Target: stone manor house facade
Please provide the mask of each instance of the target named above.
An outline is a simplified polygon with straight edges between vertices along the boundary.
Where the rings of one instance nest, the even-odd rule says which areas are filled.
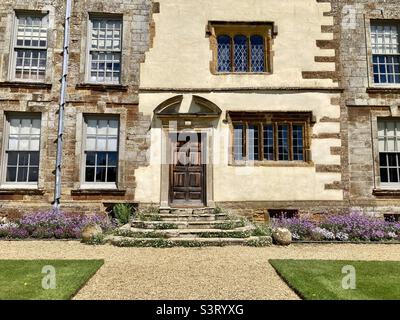
[[[162,209],[220,207],[257,219],[264,219],[277,214],[338,213],[355,209],[382,215],[400,214],[400,13],[398,0],[254,0],[250,1],[228,0],[73,0],[69,36],[69,57],[63,133],[61,184],[61,209],[66,212],[103,213],[117,203],[129,203],[140,206],[155,206]],[[50,209],[54,200],[58,121],[63,55],[65,0],[3,0],[0,6],[0,215],[11,215]]]

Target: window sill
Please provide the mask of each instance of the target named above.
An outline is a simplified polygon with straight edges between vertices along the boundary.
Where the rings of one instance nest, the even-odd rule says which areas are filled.
[[[313,167],[315,163],[311,162],[289,161],[237,161],[229,163],[229,166],[240,167]]]
[[[97,91],[121,91],[125,92],[129,89],[127,85],[117,84],[107,84],[87,83],[82,83],[76,85],[76,89],[90,90]]]
[[[71,190],[71,195],[75,196],[84,195],[115,195],[119,196],[124,195],[126,194],[126,190],[122,189],[100,188],[88,188],[86,189],[81,189]]]
[[[398,86],[385,86],[381,85],[383,86],[379,86],[371,87],[367,88],[366,91],[368,93],[375,93],[392,94],[396,94],[400,93],[400,85]]]
[[[0,87],[13,87],[33,89],[51,89],[52,85],[51,83],[39,82],[10,81],[5,81],[7,82],[0,82]]]
[[[389,188],[383,189],[375,189],[373,190],[373,194],[374,196],[391,197],[400,197],[400,186],[396,189],[387,189]]]
[[[13,187],[9,186],[11,187],[4,187],[0,188],[0,195],[44,195],[45,191],[43,189],[33,188],[23,188]]]

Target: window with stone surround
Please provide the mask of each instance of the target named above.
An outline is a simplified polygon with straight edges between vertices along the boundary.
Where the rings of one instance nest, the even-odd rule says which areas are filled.
[[[49,23],[48,14],[41,14],[40,12],[27,14],[17,12],[15,20],[15,29],[14,34],[12,59],[13,63],[12,76],[12,80],[23,81],[31,81],[44,82],[46,75],[47,52],[48,44],[48,29]]]
[[[378,119],[378,133],[380,168],[380,174],[381,184],[384,186],[389,186],[400,187],[400,119],[393,118],[391,119]]]
[[[305,162],[309,161],[309,143],[308,134],[311,118],[309,113],[288,114],[286,113],[254,113],[248,112],[244,113],[236,112],[230,112],[229,115],[232,122],[233,133],[232,136],[232,147],[233,161],[260,161],[264,162],[279,161]]]
[[[3,184],[16,184],[25,186],[30,185],[37,185],[39,172],[40,141],[41,129],[41,121],[40,116],[34,115],[29,115],[14,114],[7,116],[5,132],[6,134],[4,164],[5,172],[5,176],[3,180]]]
[[[215,44],[213,67],[215,73],[266,73],[271,71],[270,62],[270,47],[272,31],[271,32],[272,25],[265,23],[241,23],[215,22],[209,24],[213,34],[212,38]]]
[[[88,70],[87,80],[91,83],[112,84],[120,84],[121,80],[122,32],[122,19],[117,17],[105,17],[91,16],[89,24],[89,40],[88,45],[89,49]]]
[[[371,21],[371,37],[372,49],[373,71],[374,82],[377,84],[391,85],[389,84],[400,84],[400,22],[393,22]]]
[[[118,118],[110,117],[104,117],[86,116],[85,119],[84,132],[84,156],[83,160],[84,166],[84,184],[88,186],[92,185],[95,186],[103,185],[111,187],[116,187],[118,167],[118,152],[119,130],[119,122]]]

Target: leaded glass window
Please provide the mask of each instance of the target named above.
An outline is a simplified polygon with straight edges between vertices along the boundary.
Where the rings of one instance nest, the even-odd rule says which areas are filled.
[[[263,126],[264,134],[263,140],[264,144],[264,159],[267,160],[274,160],[274,126],[271,124],[266,124]]]
[[[264,72],[265,70],[265,60],[264,45],[264,41],[263,37],[256,35],[250,37],[251,49],[251,71],[254,72]]]
[[[380,84],[400,84],[400,45],[399,36],[400,24],[377,24],[375,23],[371,25],[371,38],[372,45],[374,82]]]
[[[244,152],[244,126],[241,124],[238,124],[234,125],[234,159],[237,160],[243,160]]]
[[[121,75],[122,24],[121,19],[91,18],[90,49],[90,74],[89,78],[91,82],[100,83],[119,84]]]
[[[47,47],[48,43],[47,39],[48,25],[48,15],[27,15],[17,14],[16,29],[16,36],[14,48],[15,65],[14,74],[14,78],[18,80],[28,80],[41,81],[45,80],[47,57]]]
[[[293,151],[293,160],[303,161],[304,157],[304,152],[303,147],[304,149],[303,143],[304,139],[303,134],[303,126],[301,125],[297,125],[297,124],[292,126],[292,131],[293,139],[292,137]]]
[[[384,184],[396,184],[400,183],[400,119],[394,119],[386,120],[378,120],[378,134],[379,148],[380,168],[380,172],[381,182]]]
[[[278,121],[254,123],[250,121],[234,122],[233,147],[233,152],[234,160],[263,161],[306,161],[305,156],[305,123],[290,122],[282,123]]]
[[[8,118],[8,141],[6,145],[6,183],[37,183],[38,179],[39,169],[40,140],[41,126],[41,121],[39,117],[12,116]]]
[[[248,70],[248,46],[247,37],[242,35],[238,35],[234,37],[234,71],[237,72],[247,72]]]
[[[231,70],[231,39],[229,36],[223,35],[218,37],[218,71],[221,72],[230,72]]]
[[[259,144],[260,140],[259,135],[259,128],[258,124],[249,124],[248,128],[248,132],[249,136],[248,135],[249,147],[249,160],[258,160],[259,158]]]
[[[260,35],[248,35],[236,34],[230,35],[224,34],[217,37],[217,72],[250,73],[266,72],[266,47],[264,37]]]
[[[279,160],[289,160],[289,126],[287,125],[278,125],[278,154]]]
[[[119,123],[117,119],[94,118],[90,117],[86,119],[85,159],[85,183],[115,183],[117,180],[118,156],[118,141]]]

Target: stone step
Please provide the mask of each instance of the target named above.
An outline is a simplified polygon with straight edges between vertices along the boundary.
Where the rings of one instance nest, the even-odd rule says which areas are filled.
[[[144,214],[141,216],[145,217],[145,220],[152,221],[162,221],[166,222],[181,221],[199,221],[197,220],[203,221],[205,220],[210,221],[221,220],[225,220],[228,218],[228,214],[223,213],[219,214],[175,214],[167,213],[165,214],[161,213],[157,215],[151,214]]]
[[[183,229],[190,229],[194,228],[201,229],[222,229],[226,230],[233,229],[239,227],[243,227],[243,221],[239,219],[233,220],[192,220],[183,221],[179,220],[171,221],[151,221],[133,220],[130,225],[134,228],[153,229]]]
[[[161,214],[211,214],[215,213],[215,209],[213,208],[205,207],[207,208],[174,208],[160,209],[159,212]]]
[[[201,228],[193,229],[195,228],[179,229],[155,229],[133,228],[128,228],[126,225],[117,231],[117,235],[126,237],[137,238],[141,237],[146,238],[150,237],[155,238],[221,238],[245,238],[250,237],[254,228],[253,226],[238,227],[238,228],[226,230],[222,229],[207,229]]]
[[[105,239],[110,244],[121,247],[160,247],[162,248],[179,246],[188,247],[218,246],[231,246],[235,245],[250,246],[258,246],[256,247],[268,246],[272,244],[272,238],[268,236],[260,237],[236,238],[201,238],[197,237],[193,238],[184,238],[186,237],[165,239],[155,238],[133,238],[118,236],[110,236]]]

